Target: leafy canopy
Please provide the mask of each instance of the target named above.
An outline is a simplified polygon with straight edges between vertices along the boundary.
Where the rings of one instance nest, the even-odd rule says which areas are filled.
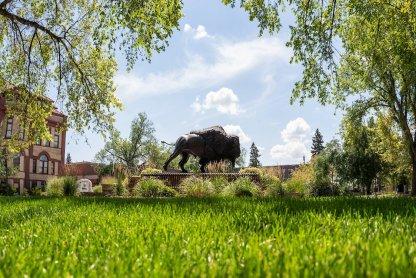
[[[115,88],[112,80],[117,67],[115,60],[115,49],[123,49],[130,69],[138,58],[150,60],[153,52],[163,51],[168,44],[167,40],[178,27],[182,12],[182,4],[180,0],[131,0],[127,1],[81,0],[44,0],[40,1],[28,0],[2,0],[0,4],[0,89],[18,87],[21,93],[39,96],[56,93],[58,102],[62,105],[69,118],[69,127],[81,132],[86,127],[101,131],[107,130],[112,123],[115,109],[121,108],[121,104],[114,94]],[[19,105],[28,110],[23,100]],[[46,112],[40,119],[44,120],[48,116]],[[45,110],[38,105],[34,110]]]
[[[112,131],[109,140],[105,145],[103,149],[96,154],[96,160],[108,164],[117,164],[122,166],[127,174],[135,173],[138,169],[138,167],[146,163],[154,150],[154,145],[156,144],[156,140],[154,136],[155,131],[152,122],[150,121],[145,113],[139,113],[137,117],[132,122],[129,138],[122,138],[119,131],[115,130]]]

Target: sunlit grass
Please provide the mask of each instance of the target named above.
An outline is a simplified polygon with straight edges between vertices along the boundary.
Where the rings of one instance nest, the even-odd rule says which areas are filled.
[[[236,275],[275,276],[280,273],[289,276],[339,275],[344,276],[414,276],[416,272],[416,204],[412,198],[397,198],[368,199],[360,198],[274,199],[160,199],[153,200],[137,199],[74,198],[48,199],[7,198],[3,196],[0,200],[0,274],[6,277],[27,275],[32,276],[139,276],[143,275],[180,276],[217,276]]]

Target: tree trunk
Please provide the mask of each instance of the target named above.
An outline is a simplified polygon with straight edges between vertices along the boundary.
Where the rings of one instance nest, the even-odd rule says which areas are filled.
[[[416,158],[414,154],[413,153],[412,162],[412,172],[411,189],[411,194],[412,196],[416,196]]]

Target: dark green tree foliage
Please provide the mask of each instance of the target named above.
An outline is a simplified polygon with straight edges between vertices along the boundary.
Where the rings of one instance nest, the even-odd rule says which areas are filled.
[[[113,123],[115,107],[120,109],[121,105],[115,94],[113,79],[117,66],[115,60],[115,49],[124,50],[129,70],[139,58],[150,60],[153,53],[163,51],[175,29],[179,28],[179,21],[182,17],[182,2],[178,0],[122,0],[118,1],[94,0],[0,0],[0,89],[10,86],[17,86],[22,90],[38,96],[45,96],[52,88],[52,93],[57,92],[57,98],[68,115],[69,126],[80,132],[86,127],[105,133]]]
[[[382,161],[379,154],[371,147],[371,139],[373,135],[369,127],[363,124],[362,120],[353,113],[349,113],[344,119],[343,126],[343,138],[344,142],[343,147],[344,151],[338,163],[338,174],[343,182],[350,182],[361,188],[366,194],[370,194],[372,190],[372,185],[377,176],[382,171]]]
[[[259,159],[260,155],[261,156],[257,147],[254,142],[253,142],[250,148],[250,155],[249,166],[252,167],[257,167],[261,166]]]
[[[240,168],[241,168],[245,167],[246,163],[247,150],[245,148],[241,147],[241,153],[239,157],[237,158],[236,162],[236,166]]]
[[[311,150],[312,156],[318,155],[324,148],[324,144],[323,137],[319,130],[320,129],[316,129],[315,133],[312,139],[312,146]]]
[[[310,190],[313,195],[323,196],[324,195],[336,195],[341,193],[343,185],[340,182],[337,173],[337,167],[340,162],[340,157],[342,154],[342,150],[341,146],[337,140],[332,140],[327,144],[321,152],[312,158],[312,163],[314,171],[314,180],[312,186]]]
[[[126,173],[129,174],[135,173],[138,167],[146,163],[150,157],[153,147],[156,142],[154,135],[153,123],[150,121],[145,113],[139,113],[137,117],[132,121],[130,133],[129,137],[125,138],[122,138],[120,132],[116,130],[112,130],[110,139],[106,143],[103,149],[96,154],[96,159],[102,163],[112,163],[123,166]]]

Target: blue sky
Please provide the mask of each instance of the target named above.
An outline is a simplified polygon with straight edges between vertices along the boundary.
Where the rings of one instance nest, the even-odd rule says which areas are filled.
[[[288,104],[294,83],[301,78],[301,67],[289,63],[292,51],[284,45],[289,37],[288,26],[291,22],[290,15],[283,15],[282,28],[278,35],[258,37],[257,23],[249,21],[245,12],[238,8],[225,7],[218,1],[200,0],[198,1],[185,1],[185,15],[181,22],[181,30],[175,32],[166,51],[154,56],[151,63],[138,62],[131,72],[126,72],[125,62],[121,52],[118,56],[119,69],[115,79],[117,94],[124,104],[124,110],[117,113],[116,127],[127,137],[132,119],[140,112],[146,112],[155,125],[157,139],[173,142],[181,135],[195,129],[216,125],[223,125],[228,132],[239,135],[242,146],[248,149],[253,140],[260,149],[262,155],[260,159],[263,165],[299,163],[304,155],[309,159],[311,138],[316,128],[320,128],[326,142],[336,137],[342,113],[329,106],[324,107],[312,100],[307,101],[303,106]],[[67,151],[71,154],[73,161],[91,161],[104,144],[104,140],[95,134],[87,133],[88,146],[84,143],[84,139],[70,131],[68,135]]]

